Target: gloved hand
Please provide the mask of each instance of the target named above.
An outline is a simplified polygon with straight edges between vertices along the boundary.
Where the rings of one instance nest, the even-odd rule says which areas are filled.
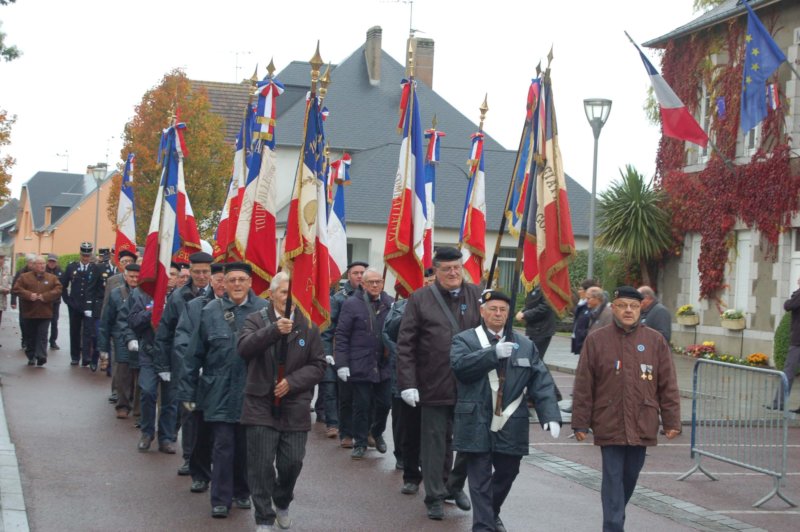
[[[419,401],[419,394],[418,389],[410,388],[412,389],[401,390],[401,397],[408,405],[412,407],[416,407],[416,406]]]
[[[333,356],[331,355],[326,355],[325,358],[328,365],[333,366],[335,365],[335,361]]]
[[[555,422],[546,422],[543,427],[544,430],[549,430],[553,439],[557,439],[560,433],[560,427],[559,423]]]
[[[349,367],[342,367],[337,369],[337,374],[338,378],[344,382],[348,382],[347,381],[350,376],[350,374]]]
[[[512,354],[514,349],[519,345],[513,342],[508,342],[501,340],[495,346],[495,351],[498,359],[504,359],[509,358]]]
[[[99,358],[102,360],[107,360],[109,357],[109,353],[104,351],[100,351],[99,354]]]
[[[190,412],[194,411],[196,407],[196,403],[187,401],[183,401],[182,404],[186,410],[190,411]]]
[[[127,343],[127,347],[129,351],[138,352],[139,348],[138,340],[134,339],[132,340],[131,340]]]
[[[161,380],[165,382],[170,382],[171,378],[171,373],[169,372],[159,372],[158,375]]]
[[[87,317],[92,317],[92,311],[90,310],[85,310],[84,312],[84,316]]]

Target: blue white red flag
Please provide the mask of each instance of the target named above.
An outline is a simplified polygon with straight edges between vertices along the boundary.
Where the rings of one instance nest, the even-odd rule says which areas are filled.
[[[533,78],[530,84],[526,102],[526,119],[521,142],[516,161],[511,194],[505,215],[509,232],[512,236],[518,236],[521,230],[522,220],[530,186],[530,177],[531,159],[536,150],[531,144],[533,138],[532,133],[534,112],[539,100],[541,89],[541,82],[540,78]]]
[[[135,157],[133,153],[130,153],[127,158],[123,173],[120,192],[116,222],[115,257],[116,262],[119,263],[119,253],[124,250],[137,254],[136,243],[135,208],[134,193],[131,184],[133,179],[134,163]]]
[[[330,272],[331,284],[336,285],[343,275],[347,268],[347,246],[344,187],[350,184],[350,177],[349,170],[351,163],[350,154],[344,153],[341,159],[332,162],[330,166],[330,178],[328,182],[328,190],[333,190],[334,183],[336,186],[329,212],[327,230],[328,237],[327,241],[329,250],[330,262],[329,266]]]
[[[697,122],[694,117],[652,64],[635,43],[634,43],[649,76],[659,105],[662,124],[662,131],[665,136],[694,143],[705,148],[708,143],[708,135]]]
[[[403,80],[403,89],[401,97],[401,122],[403,129],[403,137],[400,148],[398,169],[393,190],[393,195],[387,228],[384,255],[384,261],[388,269],[392,271],[396,279],[396,289],[398,294],[407,297],[415,290],[423,286],[424,244],[427,214],[427,203],[424,172],[424,154],[422,146],[419,105],[416,93],[416,84],[413,79],[409,81]]]
[[[469,161],[470,175],[461,226],[460,241],[464,271],[466,280],[474,284],[479,284],[483,277],[483,264],[486,253],[485,239],[486,227],[486,212],[485,189],[484,157],[483,152],[484,135],[479,132],[472,135],[472,147]]]
[[[779,96],[778,87],[777,83],[767,84],[767,101],[768,105],[771,110],[776,110],[779,105]]]
[[[276,201],[277,179],[277,156],[275,152],[276,104],[276,100],[284,91],[283,85],[277,80],[267,77],[256,85],[258,96],[253,135],[253,151],[248,164],[238,221],[235,230],[235,245],[241,258],[253,267],[252,288],[256,294],[264,295],[268,289],[272,278],[277,271]]]
[[[436,183],[436,167],[440,158],[440,139],[447,135],[443,132],[432,128],[425,131],[425,138],[428,139],[428,147],[426,155],[424,168],[425,172],[426,221],[425,227],[424,244],[423,267],[427,269],[432,267],[434,232],[435,219]]]

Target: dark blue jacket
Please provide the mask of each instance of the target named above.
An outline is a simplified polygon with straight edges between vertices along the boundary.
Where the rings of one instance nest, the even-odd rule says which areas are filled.
[[[335,334],[334,352],[337,368],[348,367],[350,371],[350,382],[382,382],[390,378],[390,368],[388,352],[384,345],[382,336],[383,326],[393,300],[387,293],[381,292],[377,301],[366,301],[370,298],[365,291],[358,289],[342,305]]]

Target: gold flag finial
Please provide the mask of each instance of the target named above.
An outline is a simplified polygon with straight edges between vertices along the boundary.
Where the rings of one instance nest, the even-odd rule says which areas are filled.
[[[323,75],[320,79],[320,97],[324,100],[327,93],[327,88],[330,82],[330,75],[331,65],[329,62]]]
[[[316,92],[316,85],[319,79],[319,73],[320,69],[323,64],[323,61],[320,55],[319,48],[319,40],[317,43],[316,50],[314,56],[310,59],[311,71],[311,88],[312,92]]]
[[[435,130],[438,123],[437,116],[435,113],[432,119],[432,129],[434,129]]]
[[[276,70],[272,56],[267,67],[268,76],[271,80],[274,76],[274,73]]]
[[[413,39],[413,34],[408,38],[407,63],[407,75],[412,79],[414,75],[414,68],[413,47],[412,43]]]
[[[488,93],[486,93],[484,100],[482,104],[479,109],[481,114],[480,115],[479,130],[482,131],[485,118],[486,114],[489,110],[488,105]]]

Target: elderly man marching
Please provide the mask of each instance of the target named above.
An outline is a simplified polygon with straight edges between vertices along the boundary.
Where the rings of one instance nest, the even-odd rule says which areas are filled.
[[[603,468],[601,490],[604,532],[620,532],[624,530],[625,508],[635,488],[639,474],[644,464],[647,447],[656,445],[659,428],[659,414],[667,438],[672,439],[680,433],[680,401],[674,365],[669,346],[660,332],[639,324],[642,296],[634,287],[621,286],[614,291],[612,302],[613,322],[592,332],[584,343],[575,379],[572,424],[577,441],[585,441],[588,429],[592,429],[595,444],[601,447]]]
[[[247,371],[246,362],[237,354],[237,340],[246,318],[267,304],[251,290],[252,268],[248,263],[225,263],[225,296],[211,301],[201,311],[198,329],[185,353],[183,363],[184,370],[177,396],[187,410],[200,409],[213,434],[211,494],[212,518],[226,518],[232,504],[241,509],[250,509],[250,492],[247,481],[245,430],[240,421]]]
[[[43,366],[47,360],[47,335],[53,311],[53,302],[61,297],[62,285],[56,276],[45,272],[46,260],[44,256],[37,256],[33,262],[31,271],[20,275],[14,284],[13,291],[20,299],[20,311],[23,317],[25,326],[23,333],[26,353],[29,365]]]
[[[272,530],[276,520],[279,528],[288,529],[291,525],[288,509],[294,495],[294,488],[302,467],[308,433],[311,427],[310,406],[314,386],[321,381],[326,365],[319,329],[300,313],[293,310],[287,314],[287,302],[289,290],[289,276],[284,272],[280,272],[272,278],[270,302],[266,307],[248,317],[242,329],[238,345],[239,354],[247,363],[247,375],[241,421],[246,426],[248,479],[252,494],[257,530]]]
[[[518,473],[522,456],[528,454],[529,433],[527,397],[535,403],[539,422],[555,438],[559,436],[561,419],[553,380],[540,358],[533,342],[519,334],[513,332],[513,338],[505,338],[504,332],[509,316],[511,302],[508,296],[498,291],[489,290],[483,293],[480,312],[483,321],[478,327],[464,331],[453,338],[450,357],[458,388],[458,400],[455,410],[454,433],[454,448],[467,457],[467,468],[473,512],[473,531],[505,531],[500,515],[501,508]]]

